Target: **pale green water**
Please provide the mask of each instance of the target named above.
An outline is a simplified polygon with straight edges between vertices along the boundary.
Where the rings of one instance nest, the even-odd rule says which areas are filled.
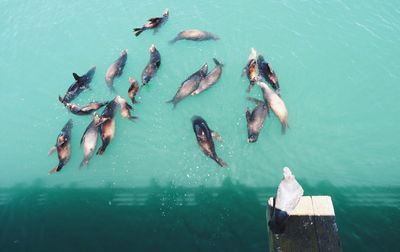
[[[2,107],[0,156],[0,221],[5,224],[0,229],[0,246],[11,251],[41,250],[71,246],[67,237],[58,241],[45,239],[54,231],[66,235],[81,233],[89,242],[80,249],[99,249],[107,246],[92,241],[108,239],[125,247],[147,250],[171,249],[216,250],[264,251],[267,246],[264,201],[272,195],[281,178],[282,166],[289,166],[305,189],[306,194],[329,194],[333,198],[343,245],[346,250],[394,250],[400,227],[399,167],[400,163],[399,131],[400,107],[398,100],[400,89],[400,4],[396,1],[236,1],[145,1],[99,2],[0,1],[0,66],[1,72],[0,97]],[[120,94],[127,98],[128,76],[139,77],[148,60],[148,48],[153,42],[161,53],[162,63],[157,75],[139,94],[141,104],[135,106],[135,114],[141,118],[132,123],[117,116],[115,137],[103,157],[94,156],[87,170],[77,169],[84,153],[79,147],[79,140],[91,118],[71,115],[57,100],[58,94],[63,94],[72,82],[71,72],[83,74],[93,65],[98,66],[90,90],[84,91],[75,101],[82,104],[94,99],[103,100],[113,98],[103,80],[106,70],[124,48],[128,48],[128,59],[123,75],[113,83]],[[289,110],[289,129],[286,135],[281,136],[279,122],[275,116],[268,118],[256,144],[247,144],[245,109],[253,104],[245,100],[247,80],[239,76],[252,46],[276,69],[282,88],[282,96]],[[166,101],[172,98],[182,81],[207,61],[213,69],[212,56],[225,64],[222,77],[216,86],[196,97],[190,97],[179,103],[175,111]],[[223,138],[222,144],[217,144],[217,152],[230,166],[223,170],[202,154],[197,145],[190,120],[194,114],[201,115]],[[73,119],[71,160],[59,174],[48,176],[47,172],[58,162],[56,156],[47,157],[48,150],[55,142],[58,133],[69,118]],[[179,31],[191,28],[203,29],[218,34],[222,40],[201,42],[180,41],[173,45],[167,44]],[[133,37],[132,28],[143,24],[147,18],[160,15],[167,6],[170,10],[170,19],[155,36],[148,30],[138,38]],[[208,192],[206,188],[227,195],[216,202],[211,193],[187,209],[180,202],[188,199],[185,191]],[[118,193],[136,193],[137,189],[145,200],[118,206]],[[40,219],[44,221],[39,240],[35,227]],[[179,226],[186,219],[197,219],[198,224]],[[145,199],[153,194],[160,198],[160,204]],[[32,204],[39,208],[28,218]],[[67,217],[77,225],[64,226]],[[250,94],[261,98],[259,87]],[[161,192],[176,196],[165,199],[157,190]],[[230,180],[235,182],[227,188],[220,186]],[[35,205],[37,197],[42,198],[40,207]],[[103,229],[98,237],[90,227],[96,230]],[[55,221],[61,222],[55,228],[50,224]],[[136,238],[127,238],[121,234],[131,234]],[[88,212],[82,215],[71,208]],[[150,225],[142,219],[154,219]],[[104,219],[111,223],[102,226]],[[111,222],[118,215],[121,220]]]

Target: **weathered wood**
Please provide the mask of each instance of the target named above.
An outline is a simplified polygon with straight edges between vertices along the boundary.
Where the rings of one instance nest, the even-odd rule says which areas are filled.
[[[318,242],[318,246],[320,249],[320,251],[341,251],[340,238],[339,240],[338,229],[336,223],[335,215],[333,205],[330,196],[313,196],[312,199],[313,199],[314,219],[316,231]]]
[[[342,251],[336,223],[334,209],[330,196],[303,196],[287,222],[286,229],[283,234],[274,234],[269,230],[269,237],[270,251],[280,251],[284,252],[289,251]],[[268,201],[267,222],[270,218],[270,215],[272,211],[273,201],[272,197]]]

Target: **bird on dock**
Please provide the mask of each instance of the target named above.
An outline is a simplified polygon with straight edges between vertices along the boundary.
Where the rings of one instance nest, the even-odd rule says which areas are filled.
[[[303,195],[304,191],[300,184],[297,181],[295,177],[292,173],[288,167],[283,167],[283,173],[284,177],[280,183],[278,187],[276,196],[274,200],[273,208],[271,213],[270,220],[268,224],[271,231],[276,234],[280,234],[284,232],[287,220],[298,204],[300,199]]]

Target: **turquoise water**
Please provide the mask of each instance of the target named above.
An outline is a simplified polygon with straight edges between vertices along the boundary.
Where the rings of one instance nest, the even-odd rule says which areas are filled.
[[[399,133],[400,53],[400,6],[397,1],[253,1],[160,1],[142,2],[43,1],[0,1],[0,38],[1,104],[2,108],[0,156],[0,246],[6,251],[40,251],[63,248],[67,251],[75,246],[82,250],[107,249],[113,244],[136,250],[265,251],[267,244],[265,200],[273,195],[282,175],[282,167],[289,166],[308,195],[329,194],[333,199],[344,250],[395,250],[400,226],[399,169],[400,161]],[[113,83],[119,94],[127,98],[129,75],[138,79],[149,58],[148,49],[153,42],[161,53],[162,63],[156,77],[140,93],[134,114],[140,118],[134,123],[116,116],[116,135],[103,157],[94,156],[87,170],[77,169],[84,153],[78,146],[81,136],[91,118],[72,115],[57,100],[58,95],[63,94],[73,81],[71,73],[84,74],[93,64],[98,67],[89,90],[83,91],[75,101],[80,104],[95,100],[105,100],[113,98],[104,81],[105,72],[123,49],[128,49],[128,59],[123,75]],[[289,111],[289,131],[281,136],[279,121],[274,115],[268,118],[256,144],[248,144],[245,115],[246,106],[254,106],[246,100],[247,79],[239,77],[252,46],[272,64],[280,80],[282,96]],[[213,68],[213,56],[225,64],[221,78],[215,86],[198,96],[185,99],[174,108],[165,102],[173,97],[181,82],[206,62]],[[194,114],[204,117],[210,127],[220,133],[224,142],[216,144],[217,154],[230,165],[224,170],[202,154],[197,145],[190,120]],[[63,125],[71,118],[75,121],[72,131],[72,158],[61,172],[51,176],[46,173],[58,163],[56,156],[46,157]],[[200,42],[180,41],[173,45],[167,44],[178,32],[192,28],[207,30],[220,36],[221,40]],[[131,28],[142,25],[147,18],[161,15],[165,7],[170,9],[170,19],[155,36],[147,30],[136,39]],[[253,89],[251,96],[262,98],[259,87]]]

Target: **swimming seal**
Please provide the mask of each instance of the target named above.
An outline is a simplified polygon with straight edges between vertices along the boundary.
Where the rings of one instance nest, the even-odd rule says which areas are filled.
[[[84,153],[84,158],[80,164],[80,167],[87,166],[94,153],[97,144],[98,134],[99,130],[98,129],[100,122],[100,118],[97,114],[93,113],[93,119],[87,127],[84,132],[80,141],[81,148],[83,145]]]
[[[160,66],[161,62],[161,57],[159,52],[153,44],[150,48],[149,50],[150,52],[150,58],[148,63],[144,69],[141,76],[142,78],[142,84],[143,86],[147,84],[155,75]]]
[[[169,101],[166,103],[173,103],[174,108],[176,107],[177,103],[178,103],[186,97],[195,91],[199,86],[200,81],[206,76],[208,70],[208,66],[206,62],[201,68],[190,76],[184,81],[182,82],[180,87],[173,98]]]
[[[215,151],[215,147],[213,139],[213,136],[220,139],[220,137],[217,133],[212,131],[208,126],[205,120],[199,116],[193,116],[191,120],[192,122],[193,129],[196,136],[197,141],[200,147],[204,154],[212,159],[216,162],[222,167],[226,167],[228,165],[220,158],[219,158]]]
[[[113,81],[115,77],[118,77],[122,75],[127,59],[127,54],[128,50],[126,49],[122,51],[118,59],[108,68],[106,73],[105,80],[109,88],[113,91],[115,91],[114,87],[113,86]]]
[[[279,81],[274,70],[272,68],[270,64],[265,61],[263,56],[261,55],[259,55],[257,59],[257,63],[259,72],[264,79],[268,82],[279,96],[280,96],[280,88]]]
[[[174,39],[169,42],[170,43],[175,43],[176,41],[183,40],[201,41],[208,40],[219,40],[220,38],[216,35],[212,33],[195,29],[189,29],[191,30],[186,30],[179,33],[177,35]]]
[[[75,73],[73,73],[73,78],[74,76],[75,81],[68,89],[66,93],[61,99],[60,101],[69,103],[70,102],[74,99],[84,90],[89,88],[89,85],[92,79],[96,69],[96,66],[93,66],[87,73],[81,76]]]
[[[216,65],[216,66],[205,78],[200,81],[199,86],[191,95],[196,95],[204,91],[213,85],[218,81],[221,76],[222,72],[222,68],[223,64],[220,63],[217,59],[213,58],[214,62]]]
[[[254,98],[248,97],[248,100],[252,101],[256,103],[256,107],[254,108],[252,112],[251,113],[248,107],[246,111],[246,116],[248,135],[248,142],[251,143],[255,143],[257,140],[260,132],[263,127],[264,123],[265,120],[268,115],[269,111],[268,105],[263,101]]]
[[[115,116],[116,102],[113,100],[111,100],[104,109],[96,126],[100,125],[99,129],[100,135],[101,133],[102,144],[99,148],[96,154],[99,155],[103,155],[107,147],[114,136],[115,132]]]
[[[60,96],[59,98],[60,102],[62,102],[67,109],[72,113],[76,115],[87,115],[91,114],[95,111],[104,106],[108,103],[106,102],[99,102],[95,101],[83,106],[79,106],[75,104],[65,102]]]
[[[276,92],[271,89],[266,83],[259,81],[258,80],[257,84],[261,87],[265,101],[279,119],[281,123],[282,127],[282,133],[286,133],[285,132],[288,127],[288,112],[285,104],[283,100],[276,93]]]
[[[69,160],[71,155],[71,144],[70,146],[71,131],[73,124],[72,120],[70,119],[65,125],[58,136],[56,142],[55,146],[54,146],[50,149],[49,154],[50,155],[56,151],[57,151],[59,162],[59,164],[55,167],[50,170],[49,173],[50,174],[57,172],[59,172],[65,165]]]
[[[139,86],[137,80],[131,77],[129,77],[128,81],[130,84],[130,86],[128,90],[128,95],[132,102],[132,104],[135,104],[139,102],[137,101],[136,101],[135,97],[139,90]]]
[[[115,103],[120,105],[121,111],[121,116],[130,120],[137,119],[137,117],[131,115],[131,110],[133,109],[131,105],[129,104],[128,103],[125,99],[120,96],[116,96],[114,99],[114,101]]]
[[[155,34],[161,26],[167,22],[169,15],[169,11],[167,8],[164,12],[162,17],[157,17],[148,19],[148,22],[145,24],[140,28],[134,28],[133,31],[135,32],[135,36],[139,36],[143,31],[150,29],[155,29],[154,32]]]
[[[247,87],[247,92],[250,92],[255,83],[258,79],[257,67],[256,54],[256,50],[253,48],[251,48],[251,52],[248,59],[247,63],[243,70],[242,75],[246,74],[250,82],[248,88]]]

